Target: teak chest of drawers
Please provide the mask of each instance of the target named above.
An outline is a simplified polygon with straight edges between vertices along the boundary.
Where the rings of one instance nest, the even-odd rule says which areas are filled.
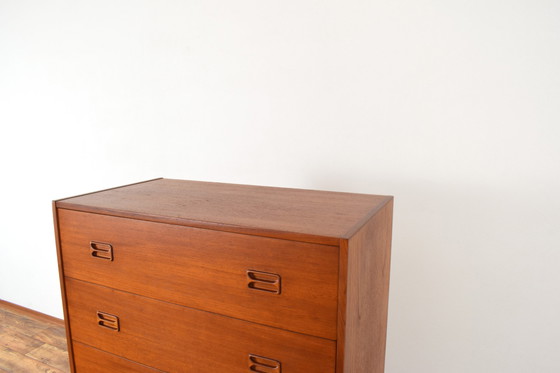
[[[382,373],[384,368],[393,198],[383,196],[161,179],[157,179],[53,202],[61,284],[72,372],[289,373]]]

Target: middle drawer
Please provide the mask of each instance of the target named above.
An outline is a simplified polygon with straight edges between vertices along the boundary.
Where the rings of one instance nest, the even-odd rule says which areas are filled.
[[[217,372],[240,373],[250,372],[317,373],[334,373],[336,342],[329,340],[286,331],[151,299],[73,279],[66,278],[70,332],[75,345],[80,342],[139,363],[168,372]],[[81,365],[85,362],[83,355],[76,362]]]
[[[338,263],[338,247],[193,228],[189,227],[59,209],[58,218],[64,275],[102,285],[182,305],[289,330],[330,339],[336,339]]]

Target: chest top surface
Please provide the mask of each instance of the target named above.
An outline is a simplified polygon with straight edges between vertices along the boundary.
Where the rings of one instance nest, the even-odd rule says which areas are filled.
[[[371,216],[393,198],[387,196],[269,187],[230,184],[222,183],[178,180],[162,178],[55,201],[57,207],[88,212],[210,229],[332,245],[338,245],[341,239],[348,239]]]

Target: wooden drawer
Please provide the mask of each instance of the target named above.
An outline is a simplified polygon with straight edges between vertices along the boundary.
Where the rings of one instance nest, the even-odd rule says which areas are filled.
[[[69,320],[73,340],[98,348],[137,362],[169,372],[208,372],[249,373],[252,365],[263,365],[252,372],[279,373],[334,373],[335,365],[336,343],[330,340],[304,335],[164,302],[73,279],[66,278]]]
[[[332,339],[336,338],[338,263],[338,248],[334,247],[201,229],[59,209],[59,222],[64,275],[166,301],[289,330]],[[109,244],[113,260],[103,258],[109,256]],[[92,251],[91,242],[99,252]],[[271,284],[276,278],[279,283]]]
[[[127,373],[162,373],[163,371],[146,366],[117,356],[86,345],[76,341],[73,341],[74,362],[76,370],[80,373],[95,373],[104,372]]]

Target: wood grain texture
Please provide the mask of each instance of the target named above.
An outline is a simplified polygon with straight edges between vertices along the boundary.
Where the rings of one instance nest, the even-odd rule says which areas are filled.
[[[63,327],[50,327],[34,335],[33,338],[42,342],[56,347],[61,350],[67,352],[67,344],[65,328]]]
[[[55,373],[64,373],[69,372],[68,357],[64,335],[64,327],[60,325],[60,321],[46,315],[6,302],[0,302],[0,372],[23,373],[48,372]],[[57,346],[63,345],[63,349]]]
[[[127,373],[157,373],[162,371],[111,354],[75,341],[74,343],[74,347],[76,371],[80,373],[95,373],[104,372]]]
[[[64,320],[27,308],[4,300],[0,300],[0,308],[7,310],[10,310],[14,313],[27,316],[29,318],[52,324],[57,327],[64,326]]]
[[[0,303],[0,325],[8,329],[17,331],[30,337],[32,337],[38,333],[42,332],[52,325],[51,323],[46,323],[39,319],[35,319],[31,316],[13,309],[3,307],[4,305]]]
[[[344,373],[345,349],[346,319],[347,295],[348,267],[348,240],[341,240],[341,244],[339,248],[339,277],[337,313],[337,349],[336,372],[339,373]]]
[[[0,345],[16,352],[23,354],[26,354],[45,343],[25,334],[19,331],[18,328],[8,324],[0,324],[0,337],[1,335]]]
[[[26,354],[26,356],[30,357],[45,364],[60,370],[68,370],[68,355],[66,350],[59,349],[59,348],[49,344],[44,343]]]
[[[249,353],[280,361],[283,373],[323,373],[334,372],[335,358],[335,342],[328,340],[285,331],[151,299],[74,279],[66,278],[70,322],[76,341],[102,349],[109,349],[116,355],[162,370],[172,372],[214,372],[247,373]],[[121,327],[119,332],[97,326],[95,315],[99,310],[119,317]]]
[[[133,183],[123,185],[115,187],[112,187],[91,192],[84,193],[77,195],[56,200],[52,201],[54,202],[81,197],[93,194],[109,191],[115,189],[123,188],[135,185],[154,181],[158,180],[163,179],[162,177],[158,177],[158,178],[151,179]]]
[[[64,373],[68,371],[57,369],[34,359],[30,358],[23,354],[14,351],[5,347],[0,347],[0,368],[11,373],[52,373]]]
[[[56,201],[57,207],[189,226],[323,244],[338,245],[340,238],[348,238],[347,233],[355,230],[362,220],[380,208],[391,197],[383,196],[307,190],[265,187],[167,179],[158,179],[151,181]]]
[[[215,231],[59,209],[60,237],[65,275],[166,301],[294,331],[336,340],[338,262],[338,251],[336,247]],[[275,273],[281,276],[282,290],[279,296],[248,288],[247,270],[254,270]],[[111,243],[115,256],[113,261],[91,257],[89,245],[91,240]]]
[[[269,364],[268,370],[281,363],[283,373],[382,373],[384,369],[393,197],[162,179],[149,181],[54,201],[55,228],[67,327],[80,373],[96,370],[96,361],[107,371],[153,371],[157,368],[168,372],[246,372],[252,364]],[[102,328],[97,323],[113,326],[113,314],[118,316],[119,332]]]
[[[65,291],[64,270],[64,262],[61,248],[58,215],[56,204],[56,201],[52,201],[53,220],[54,224],[54,231],[56,246],[57,257],[59,272],[59,278],[61,293],[64,317],[67,346],[67,350],[69,355],[69,365],[72,372],[76,372],[74,367],[72,345],[71,328],[69,324],[66,290]]]
[[[337,373],[384,373],[390,266],[390,254],[392,231],[392,221],[393,203],[391,200],[361,228],[356,233],[347,243],[347,267],[346,294],[340,294],[343,298],[339,305],[345,312],[339,315],[339,321]]]

